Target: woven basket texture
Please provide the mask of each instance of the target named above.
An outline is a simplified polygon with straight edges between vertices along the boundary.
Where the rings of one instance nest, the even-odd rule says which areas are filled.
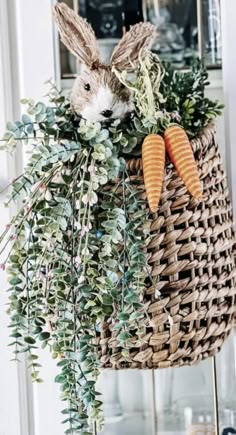
[[[233,228],[232,211],[226,178],[218,148],[215,141],[214,126],[207,126],[198,137],[191,141],[204,191],[203,201],[198,202],[191,197],[171,164],[167,163],[162,194],[158,213],[154,214],[151,226],[152,240],[147,249],[147,255],[155,287],[148,285],[142,301],[149,303],[148,310],[150,321],[145,324],[142,340],[133,340],[134,345],[128,349],[128,357],[123,358],[117,337],[118,331],[112,331],[111,322],[104,322],[101,326],[98,342],[99,359],[102,367],[115,369],[128,368],[163,368],[193,365],[218,353],[234,324],[236,283],[235,237]],[[140,195],[145,198],[143,179],[140,158],[127,161],[130,180],[134,187],[140,189]],[[168,312],[173,320],[173,326],[168,325]],[[161,291],[161,299],[156,298],[156,289]],[[116,319],[115,310],[112,316]]]

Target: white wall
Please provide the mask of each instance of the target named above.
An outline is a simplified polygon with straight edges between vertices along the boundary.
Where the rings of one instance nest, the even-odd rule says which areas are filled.
[[[21,98],[28,97],[35,99],[42,99],[46,92],[45,82],[51,78],[55,80],[54,43],[54,39],[51,14],[52,4],[52,0],[14,0],[16,7],[17,31],[17,41],[19,57],[19,76],[20,92]]]

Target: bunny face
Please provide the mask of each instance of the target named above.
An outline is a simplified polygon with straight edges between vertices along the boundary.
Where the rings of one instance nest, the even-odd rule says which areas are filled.
[[[53,11],[55,20],[58,26],[62,41],[73,54],[79,59],[82,64],[82,69],[81,73],[76,80],[71,93],[71,104],[72,108],[77,114],[90,121],[95,122],[99,121],[103,122],[116,119],[122,119],[133,110],[132,95],[130,91],[122,85],[116,76],[112,71],[112,67],[122,70],[132,71],[137,67],[140,51],[145,54],[145,50],[150,48],[156,37],[156,29],[151,23],[139,23],[132,27],[130,31],[125,34],[113,52],[110,65],[104,65],[99,62],[99,51],[98,46],[94,32],[90,25],[64,3],[57,3],[54,7]]]
[[[87,67],[83,69],[83,70],[76,80],[71,95],[71,104],[72,108],[76,113],[81,115],[83,118],[93,122],[108,122],[117,119],[122,119],[128,115],[133,110],[132,93],[123,85],[120,82],[113,72],[112,72],[110,67],[105,67],[101,66],[96,69],[92,70]]]

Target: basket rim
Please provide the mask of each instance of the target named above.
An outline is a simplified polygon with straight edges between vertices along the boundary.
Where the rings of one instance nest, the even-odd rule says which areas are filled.
[[[202,129],[198,135],[191,139],[191,143],[193,150],[194,153],[201,151],[203,152],[207,150],[212,143],[212,139],[214,138],[216,131],[216,125],[214,122],[210,122],[207,126]]]

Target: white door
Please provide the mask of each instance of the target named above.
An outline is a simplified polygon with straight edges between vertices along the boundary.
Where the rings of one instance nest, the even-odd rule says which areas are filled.
[[[13,358],[12,349],[8,347],[9,341],[9,330],[7,327],[9,320],[6,313],[7,305],[7,283],[5,274],[3,270],[5,261],[4,255],[0,255],[1,272],[0,277],[0,372],[0,435],[21,435],[24,433],[28,435],[28,431],[30,424],[27,399],[28,395],[28,384],[26,380],[26,373],[24,361],[19,365],[9,361]],[[13,93],[11,67],[11,60],[9,55],[10,37],[8,23],[8,11],[6,7],[6,3],[0,1],[0,137],[4,130],[7,119],[11,119],[13,115]],[[15,159],[8,157],[5,152],[0,152],[0,192],[7,185],[12,177],[16,174],[18,170]],[[4,207],[4,201],[6,201],[6,192],[0,193],[0,234],[4,231],[6,225],[10,222],[11,216],[14,210]],[[17,159],[20,167],[20,158]]]
[[[7,120],[19,119],[21,110],[19,102],[21,98],[29,96],[35,99],[41,99],[45,94],[45,81],[51,78],[55,79],[54,44],[50,0],[10,0],[0,0],[0,137],[3,134]],[[62,435],[64,431],[60,424],[61,420],[59,394],[53,381],[56,370],[49,356],[43,354],[41,359],[44,369],[42,375],[45,381],[41,388],[32,385],[24,360],[19,364],[10,361],[13,357],[12,348],[8,346],[10,341],[8,325],[9,319],[6,313],[7,305],[7,284],[5,274],[1,267],[0,285],[0,435]],[[11,158],[4,152],[0,150],[0,191],[22,170],[24,157],[22,150],[19,150],[15,157]],[[3,206],[6,199],[6,191],[0,197],[0,235],[4,230],[5,226],[9,223],[14,212],[12,208],[8,209]],[[1,255],[0,264],[4,263],[5,258]]]

